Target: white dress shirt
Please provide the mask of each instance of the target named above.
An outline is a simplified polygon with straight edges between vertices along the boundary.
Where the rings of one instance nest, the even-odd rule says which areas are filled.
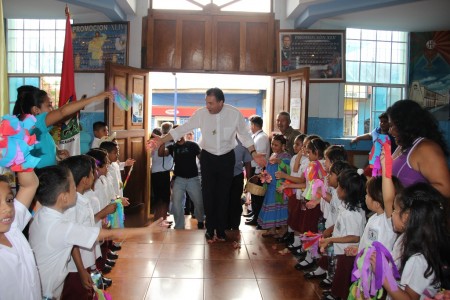
[[[241,112],[236,108],[230,105],[224,104],[220,112],[216,114],[212,114],[205,108],[199,108],[186,123],[169,131],[174,141],[177,141],[187,133],[197,128],[200,128],[202,134],[202,138],[200,144],[201,148],[214,155],[222,155],[234,150],[237,144],[236,139],[236,133],[245,148],[247,148],[255,144],[254,143],[249,132],[249,128]]]

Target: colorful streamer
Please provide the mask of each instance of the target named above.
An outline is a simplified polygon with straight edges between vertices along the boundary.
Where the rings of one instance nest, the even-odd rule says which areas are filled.
[[[356,256],[352,273],[352,278],[353,284],[351,285],[348,300],[376,299],[380,299],[383,292],[383,282],[386,280],[389,284],[392,291],[396,291],[398,288],[396,280],[400,278],[399,272],[390,253],[381,243],[374,241],[371,246],[365,248]],[[375,270],[373,270],[370,260],[373,253],[376,253],[376,259]]]
[[[107,216],[107,220],[111,227],[112,228],[124,228],[124,221],[125,217],[124,213],[124,209],[121,198],[117,198],[119,199],[112,200],[112,203],[116,203],[117,207],[115,212]]]
[[[134,166],[135,165],[132,165],[129,170],[126,178],[123,184],[123,188],[121,189],[125,189],[125,188],[129,179]]]
[[[34,147],[37,142],[35,135],[30,135],[31,129],[35,126],[36,118],[31,115],[26,115],[24,120],[20,121],[16,116],[9,115],[5,115],[2,119],[0,126],[0,166],[9,168],[15,172],[23,172],[32,171],[41,159],[31,155],[30,152]]]
[[[111,92],[113,93],[114,97],[113,101],[119,108],[119,109],[127,111],[129,110],[131,106],[131,102],[126,96],[121,93],[115,88],[113,88]]]
[[[378,138],[374,142],[371,150],[369,154],[369,164],[372,169],[372,176],[381,176],[382,174],[380,157],[383,149],[385,154],[386,174],[386,178],[391,178],[392,174],[392,167],[391,144],[390,137],[386,134],[379,134]]]

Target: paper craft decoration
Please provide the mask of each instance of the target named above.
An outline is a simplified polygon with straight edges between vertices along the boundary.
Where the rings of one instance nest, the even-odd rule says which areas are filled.
[[[115,88],[113,88],[111,92],[113,93],[114,98],[113,100],[115,104],[119,107],[119,109],[127,111],[129,110],[131,106],[131,102],[126,96],[121,93]]]
[[[320,257],[319,250],[319,242],[322,236],[322,234],[314,233],[310,231],[308,231],[301,235],[300,238],[302,242],[303,247],[304,251],[309,250],[313,258],[317,258]]]
[[[25,172],[32,171],[41,159],[31,155],[30,152],[34,147],[37,142],[35,134],[29,134],[36,122],[36,118],[31,115],[26,115],[24,120],[20,121],[16,116],[10,115],[4,115],[0,124],[0,166],[9,168],[15,172]]]
[[[391,146],[391,142],[389,136],[385,134],[379,134],[377,139],[373,143],[372,149],[369,154],[369,164],[372,169],[372,176],[382,176],[382,171],[380,158],[383,148],[384,150],[386,170],[386,177],[391,179],[392,175],[392,165]]]
[[[112,200],[112,203],[116,203],[117,207],[115,212],[107,216],[107,220],[111,227],[112,228],[124,228],[124,220],[125,218],[124,213],[124,209],[121,198],[117,198],[119,199]]]
[[[349,300],[377,299],[381,298],[383,289],[383,282],[386,280],[389,284],[392,291],[396,291],[398,288],[396,280],[400,278],[399,272],[390,253],[381,243],[374,241],[371,246],[365,248],[356,256],[352,273],[352,279],[353,283],[350,288]],[[376,259],[375,270],[373,270],[370,260],[373,253],[376,253]]]
[[[322,165],[319,161],[311,161],[306,170],[305,171],[305,178],[311,183],[306,187],[305,194],[305,199],[310,200],[320,200],[321,198],[326,196],[326,188],[324,184],[324,179],[327,174]]]

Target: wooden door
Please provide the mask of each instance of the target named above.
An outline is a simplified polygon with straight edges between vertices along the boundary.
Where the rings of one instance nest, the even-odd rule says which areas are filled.
[[[294,121],[294,115],[297,121],[291,123],[292,128],[300,130],[303,133],[307,133],[308,106],[309,88],[309,67],[296,70],[274,74],[272,76],[272,105],[271,110],[272,116],[271,123],[269,127],[272,132],[280,132],[276,126],[276,119],[279,112],[286,111],[291,114],[291,119]],[[295,106],[293,106],[291,111],[291,101],[295,101]]]
[[[130,207],[125,209],[126,217],[125,221],[127,226],[141,226],[147,224],[150,219],[150,158],[145,148],[149,133],[150,106],[148,102],[148,71],[111,63],[107,63],[105,67],[105,88],[108,90],[115,88],[130,100],[142,98],[142,105],[131,107],[128,111],[122,110],[113,102],[106,102],[105,107],[105,118],[108,125],[110,134],[116,131],[116,137],[120,150],[119,160],[124,161],[128,158],[132,158],[136,160],[130,177],[124,190],[124,196],[130,198]],[[122,175],[124,180],[130,168],[126,168]]]

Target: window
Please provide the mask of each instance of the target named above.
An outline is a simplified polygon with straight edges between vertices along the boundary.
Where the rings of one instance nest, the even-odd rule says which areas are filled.
[[[152,8],[155,9],[187,10],[203,10],[207,5],[212,3],[218,6],[221,11],[248,12],[254,12],[267,13],[271,12],[271,0],[173,0],[169,1],[165,0],[152,0]]]
[[[47,91],[55,105],[59,96],[60,78],[62,63],[65,33],[65,20],[11,19],[7,19],[7,25],[6,36],[7,44],[8,74],[10,114],[12,112],[17,96],[17,88],[23,85],[32,85]]]
[[[348,28],[346,32],[346,78],[344,108],[344,136],[356,136],[369,132],[378,126],[378,116],[388,108],[393,103],[406,97],[406,81],[408,38],[407,32],[369,30]]]

